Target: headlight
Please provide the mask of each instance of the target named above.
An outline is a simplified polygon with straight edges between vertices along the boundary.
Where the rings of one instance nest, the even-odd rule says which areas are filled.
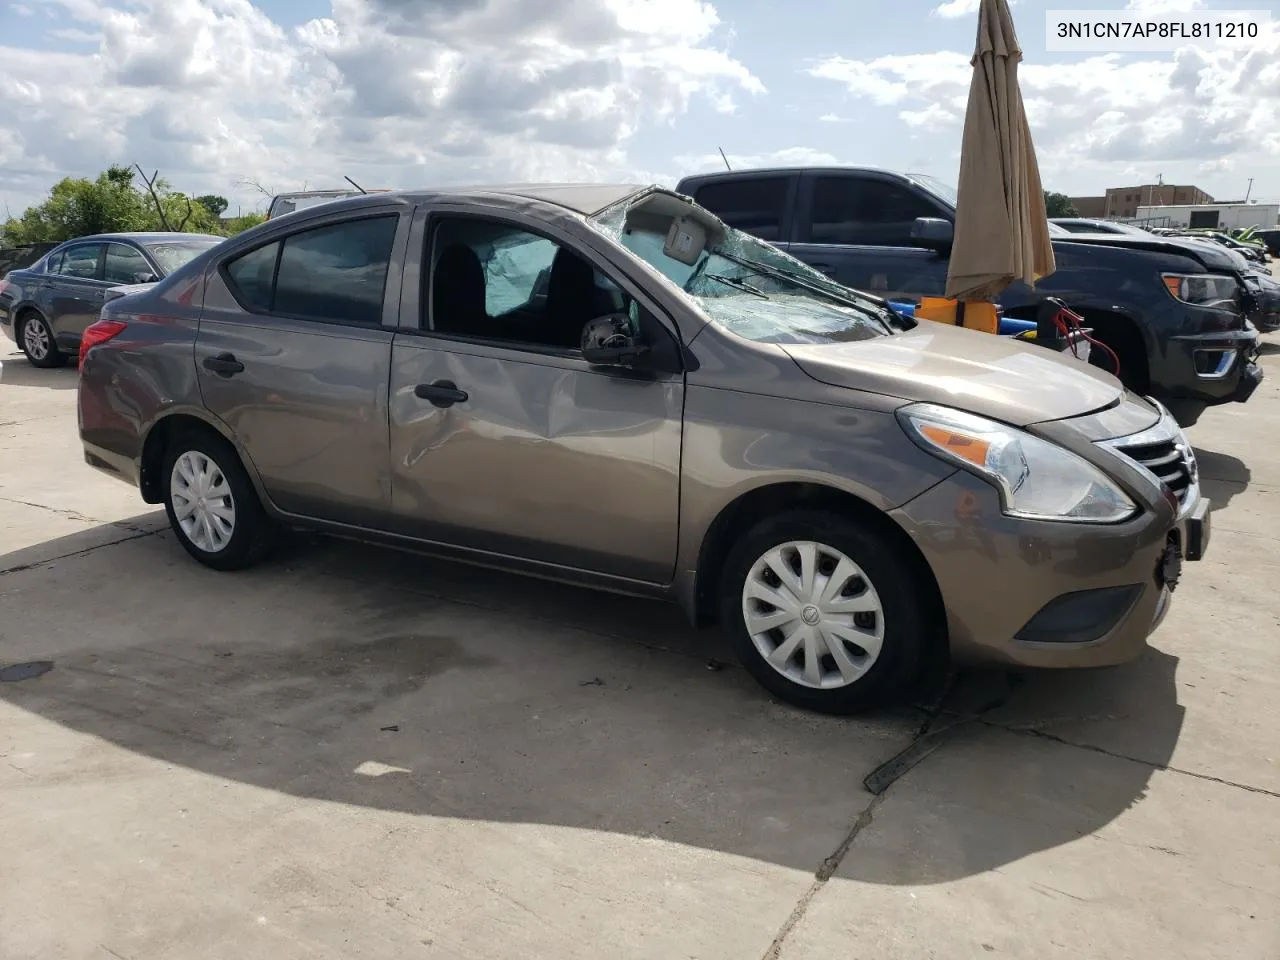
[[[1070,451],[1012,427],[947,407],[930,404],[915,404],[899,410],[899,417],[909,435],[925,449],[987,480],[999,489],[1005,514],[1026,519],[1102,523],[1121,521],[1133,515],[1138,509],[1134,502],[1098,468]]]
[[[1233,301],[1238,291],[1238,284],[1234,276],[1213,274],[1183,274],[1163,273],[1162,278],[1169,293],[1178,300],[1195,305],[1210,305],[1225,301]]]

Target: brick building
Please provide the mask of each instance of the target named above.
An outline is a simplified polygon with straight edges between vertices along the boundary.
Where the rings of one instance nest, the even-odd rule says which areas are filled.
[[[1106,206],[1107,198],[1103,196],[1092,196],[1088,197],[1070,197],[1072,205],[1076,210],[1078,217],[1094,219],[1102,219],[1106,217]]]
[[[1187,185],[1146,184],[1137,186],[1108,188],[1103,196],[1072,197],[1071,201],[1081,217],[1100,219],[1135,219],[1139,207],[1151,207],[1181,205],[1199,205],[1213,203],[1213,197],[1197,187]]]
[[[1104,216],[1110,218],[1135,218],[1139,207],[1178,206],[1190,206],[1213,203],[1213,198],[1199,187],[1188,185],[1147,184],[1138,186],[1113,188],[1106,189]]]

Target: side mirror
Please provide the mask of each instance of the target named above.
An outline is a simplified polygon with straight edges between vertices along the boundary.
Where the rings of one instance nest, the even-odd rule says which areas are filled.
[[[133,279],[133,283],[138,284],[144,284],[157,282],[159,278],[147,271],[134,273]]]
[[[954,227],[951,221],[939,218],[921,217],[914,220],[911,228],[910,237],[913,245],[939,252],[949,250],[954,240]]]
[[[625,312],[598,317],[590,321],[584,326],[581,342],[581,352],[587,362],[594,365],[631,367],[636,366],[642,357],[648,353],[648,346],[635,335],[630,317]]]

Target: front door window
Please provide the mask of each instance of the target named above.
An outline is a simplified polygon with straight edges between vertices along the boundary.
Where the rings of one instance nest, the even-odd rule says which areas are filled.
[[[104,270],[104,278],[107,282],[115,284],[132,284],[143,282],[142,278],[151,276],[155,273],[145,257],[136,249],[125,244],[113,243],[107,246]]]
[[[630,311],[630,301],[613,281],[572,250],[535,233],[495,221],[457,218],[444,220],[434,230],[428,304],[430,330],[440,334],[563,351],[578,351],[584,326],[595,317]]]

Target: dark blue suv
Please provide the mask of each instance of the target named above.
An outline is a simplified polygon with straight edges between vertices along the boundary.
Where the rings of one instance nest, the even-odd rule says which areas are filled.
[[[1265,309],[1229,254],[1207,245],[1149,235],[1073,234],[1051,224],[1057,270],[1032,289],[1018,282],[999,298],[1005,316],[1033,320],[1040,299],[1057,296],[1085,318],[1097,338],[1112,348],[1121,362],[1120,378],[1131,390],[1163,401],[1185,427],[1195,422],[1207,406],[1248,399],[1263,378],[1256,360],[1259,334],[1249,319]],[[686,177],[676,187],[731,225],[771,242],[844,284],[886,298],[911,300],[943,294],[953,233],[957,197],[952,189],[927,176],[905,175],[877,169],[839,167],[734,171]],[[1094,350],[1093,362],[1110,369],[1109,357]]]

